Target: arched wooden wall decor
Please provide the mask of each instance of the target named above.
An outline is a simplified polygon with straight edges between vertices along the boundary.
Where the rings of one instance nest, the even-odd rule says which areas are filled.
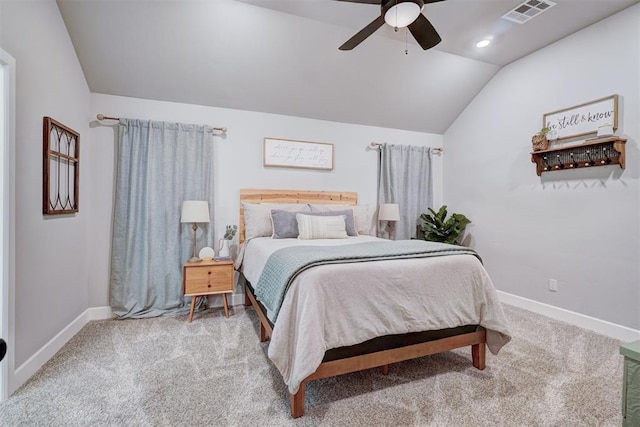
[[[47,215],[56,214],[68,214],[78,212],[79,186],[79,152],[80,134],[59,122],[49,117],[43,117],[43,214]]]

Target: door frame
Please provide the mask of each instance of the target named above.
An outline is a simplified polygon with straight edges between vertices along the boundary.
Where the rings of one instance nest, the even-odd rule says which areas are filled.
[[[0,402],[5,402],[13,391],[12,386],[15,369],[14,355],[15,339],[15,248],[15,123],[16,115],[15,103],[16,63],[14,58],[0,47],[0,66],[3,70],[1,82],[3,89],[3,105],[0,111],[3,115],[4,129],[0,146],[2,153],[1,179],[0,208],[2,212],[2,224],[0,260],[0,279],[1,305],[0,334],[7,343],[8,348],[6,356],[0,364]]]

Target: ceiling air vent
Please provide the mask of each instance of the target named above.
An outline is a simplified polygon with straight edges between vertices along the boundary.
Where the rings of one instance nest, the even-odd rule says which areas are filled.
[[[507,20],[521,24],[522,24],[537,16],[557,4],[548,0],[528,0],[518,6],[501,17]]]

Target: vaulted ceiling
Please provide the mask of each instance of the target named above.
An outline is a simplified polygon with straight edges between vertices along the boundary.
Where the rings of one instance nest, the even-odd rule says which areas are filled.
[[[383,27],[352,51],[339,51],[338,47],[380,14],[380,6],[329,0],[195,0],[169,1],[57,0],[59,7],[92,92],[280,114],[442,134],[501,67],[640,1],[638,0],[553,0],[556,5],[524,24],[513,23],[500,17],[521,4],[522,0],[448,0],[426,5],[423,11],[444,40],[433,49],[423,51],[405,31]],[[492,38],[492,44],[482,50],[474,44],[484,38]]]

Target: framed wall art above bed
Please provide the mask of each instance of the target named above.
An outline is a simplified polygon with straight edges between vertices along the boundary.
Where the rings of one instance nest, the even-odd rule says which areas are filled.
[[[327,143],[312,142],[265,137],[263,148],[263,165],[266,167],[274,167],[295,168],[325,170],[333,170],[334,152],[334,148],[333,144]]]

